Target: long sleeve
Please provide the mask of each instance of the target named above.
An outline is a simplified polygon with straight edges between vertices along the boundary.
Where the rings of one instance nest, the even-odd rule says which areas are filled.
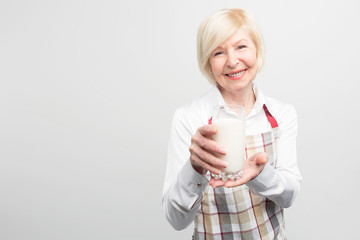
[[[208,183],[208,179],[195,171],[192,167],[189,160],[190,154],[188,149],[191,141],[191,138],[193,134],[189,124],[186,123],[185,115],[180,108],[175,113],[173,119],[168,147],[168,154],[167,165],[162,200],[163,209],[166,217],[170,224],[177,230],[182,230],[192,223],[197,212],[200,206],[200,203],[203,196],[203,192]]]
[[[209,118],[212,116],[214,107],[225,103],[219,90],[215,86],[200,97],[185,105],[177,109],[173,117],[168,145],[167,164],[162,197],[162,204],[165,215],[170,224],[176,229],[180,230],[184,229],[194,221],[196,214],[200,211],[201,201],[204,196],[204,191],[209,182],[208,178],[197,173],[192,167],[189,159],[190,157],[189,147],[191,143],[191,138],[199,127],[207,124]],[[246,184],[250,190],[257,195],[263,196],[273,201],[281,207],[290,207],[300,189],[301,176],[297,167],[296,148],[297,122],[297,118],[295,110],[292,106],[264,96],[258,88],[254,86],[254,90],[256,97],[256,102],[251,112],[246,119],[246,131],[248,135],[254,135],[270,131],[271,127],[262,108],[265,103],[269,110],[278,122],[279,126],[278,130],[279,134],[277,145],[277,164],[275,168],[267,164],[262,172],[255,178]]]
[[[275,168],[269,165],[266,165],[262,172],[254,179],[246,184],[251,191],[259,195],[264,196],[271,200],[283,208],[290,207],[294,200],[300,189],[300,183],[302,179],[297,166],[296,146],[297,128],[297,116],[295,110],[292,106],[288,105],[277,114],[280,118],[279,125],[278,154],[277,167]]]

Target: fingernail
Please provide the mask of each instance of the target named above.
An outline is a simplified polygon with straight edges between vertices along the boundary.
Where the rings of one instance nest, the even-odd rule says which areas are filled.
[[[225,148],[221,147],[219,147],[220,153],[223,153],[221,154],[226,155],[226,151]]]

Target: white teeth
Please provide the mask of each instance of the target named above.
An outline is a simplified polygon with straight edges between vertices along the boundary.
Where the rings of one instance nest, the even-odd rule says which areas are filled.
[[[233,77],[241,75],[245,70],[243,70],[237,73],[231,74],[227,74],[228,76]]]

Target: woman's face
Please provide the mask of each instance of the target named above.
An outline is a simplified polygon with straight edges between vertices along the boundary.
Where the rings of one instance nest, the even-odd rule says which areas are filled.
[[[211,70],[222,92],[227,92],[233,94],[237,92],[241,92],[243,90],[252,88],[252,84],[257,72],[257,67],[256,48],[254,43],[251,38],[247,29],[241,26],[233,35],[214,50],[210,57],[210,62]]]

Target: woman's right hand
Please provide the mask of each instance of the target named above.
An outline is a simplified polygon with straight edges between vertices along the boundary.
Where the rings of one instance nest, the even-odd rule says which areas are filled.
[[[192,138],[191,140],[191,144],[189,148],[191,154],[190,159],[192,167],[199,173],[203,175],[208,171],[217,175],[221,174],[221,168],[227,167],[227,163],[223,160],[217,157],[216,157],[215,153],[226,155],[225,149],[218,145],[211,137],[218,131],[214,125],[205,125],[200,127]]]

